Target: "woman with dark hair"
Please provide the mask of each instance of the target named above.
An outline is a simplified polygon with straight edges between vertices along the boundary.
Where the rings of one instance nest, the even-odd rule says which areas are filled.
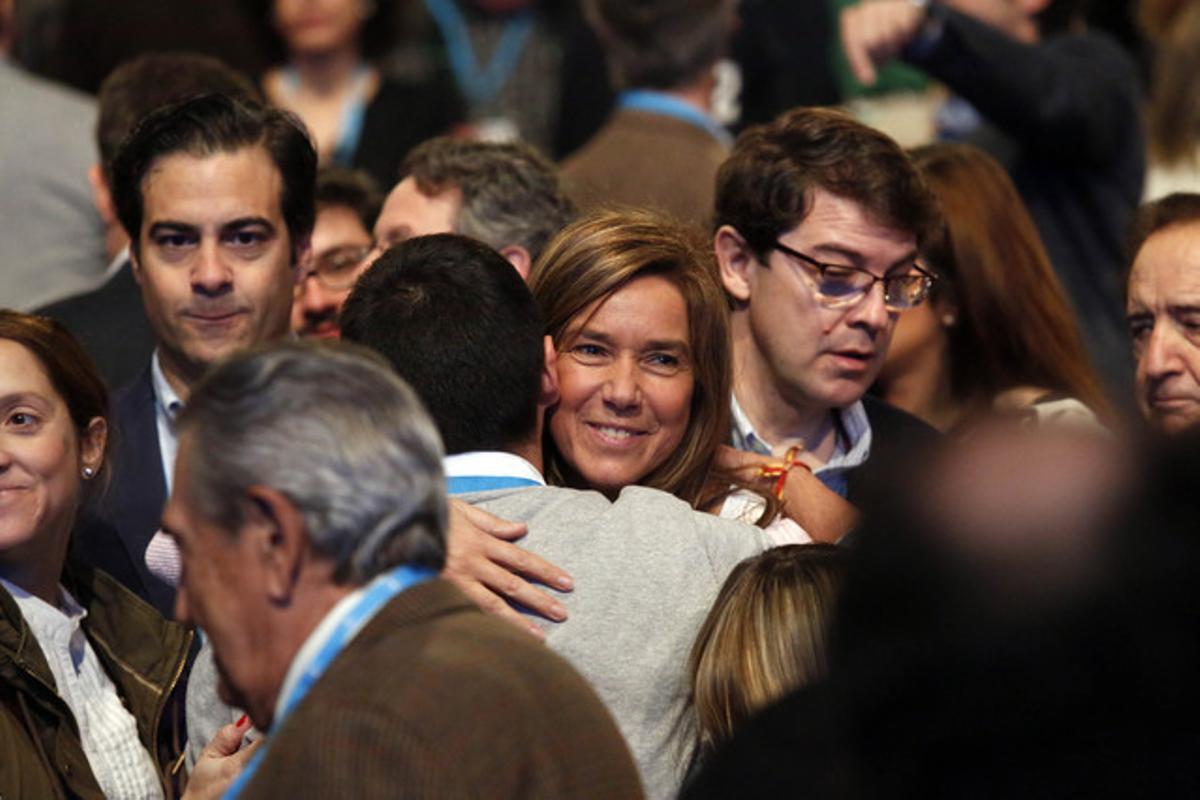
[[[448,74],[436,75],[424,84],[387,75],[377,63],[392,44],[394,8],[393,0],[272,0],[260,3],[263,17],[270,17],[268,35],[280,64],[262,75],[263,92],[273,104],[296,113],[309,128],[323,164],[360,168],[368,172],[386,191],[398,181],[401,161],[409,149],[424,140],[446,132],[463,118],[462,103]]]
[[[50,319],[0,310],[0,691],[0,795],[7,797],[171,797],[181,742],[174,715],[164,714],[184,668],[192,633],[165,619],[111,577],[67,559],[71,531],[81,505],[104,481],[107,473],[108,393],[90,360],[67,330]]]
[[[902,313],[876,386],[884,400],[916,415],[943,431],[959,429],[987,412],[1016,413],[1040,419],[1054,417],[1111,421],[1112,411],[1089,364],[1068,302],[1030,217],[1004,169],[983,151],[966,144],[933,144],[913,151],[914,160],[942,206],[945,226],[923,246],[923,258],[939,274],[927,303]]]

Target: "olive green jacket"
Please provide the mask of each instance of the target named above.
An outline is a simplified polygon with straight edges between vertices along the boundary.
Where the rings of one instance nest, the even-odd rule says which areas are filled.
[[[158,763],[166,797],[173,796],[182,752],[183,738],[177,710],[183,708],[174,693],[182,694],[181,678],[193,634],[189,629],[169,621],[106,574],[78,564],[70,564],[62,582],[87,612],[83,625],[84,632],[124,702],[136,719],[140,739]],[[12,596],[0,586],[0,798],[104,798],[84,754],[74,714],[56,691],[53,675],[32,631],[27,627]]]

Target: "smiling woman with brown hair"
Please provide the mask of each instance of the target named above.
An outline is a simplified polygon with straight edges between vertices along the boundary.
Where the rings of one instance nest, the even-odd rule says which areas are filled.
[[[182,672],[192,634],[167,621],[109,576],[67,561],[71,531],[82,502],[106,474],[107,391],[86,354],[63,327],[45,318],[0,310],[0,676],[0,746],[5,766],[0,772],[0,797],[169,797],[171,764],[177,764],[179,738],[165,710]]]

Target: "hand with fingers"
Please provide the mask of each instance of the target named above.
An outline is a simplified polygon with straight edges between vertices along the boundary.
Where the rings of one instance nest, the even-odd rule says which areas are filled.
[[[896,57],[915,38],[926,18],[925,4],[911,0],[865,0],[841,10],[840,27],[843,49],[854,76],[864,85],[871,86],[877,81],[876,68]]]
[[[203,748],[189,777],[182,800],[215,800],[222,797],[240,773],[261,744],[261,739],[241,748],[242,740],[251,727],[248,717],[244,715],[241,719],[221,728],[210,742]]]
[[[797,523],[815,542],[836,543],[858,524],[859,512],[854,506],[824,484],[812,472],[812,468],[819,465],[810,454],[802,450],[796,451],[790,464],[782,455],[767,456],[720,445],[715,458],[715,466],[764,493],[776,494],[776,489],[782,488],[783,513]],[[791,442],[787,449],[802,448],[802,443]],[[787,470],[780,481],[780,468]]]
[[[561,622],[567,618],[566,608],[551,595],[532,584],[537,583],[565,592],[573,588],[572,579],[565,571],[513,543],[527,532],[526,525],[504,520],[455,498],[450,499],[450,522],[447,538],[447,560],[441,576],[453,582],[484,611],[510,621],[541,639],[545,636],[541,628],[515,609],[511,605],[516,604],[550,621]]]

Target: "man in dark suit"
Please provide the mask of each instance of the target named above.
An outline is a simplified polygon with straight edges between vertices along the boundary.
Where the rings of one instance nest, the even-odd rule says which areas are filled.
[[[934,438],[932,429],[908,415],[865,395],[883,362],[899,313],[923,301],[933,277],[918,262],[918,247],[939,219],[935,202],[905,152],[887,136],[837,111],[799,108],[743,134],[717,176],[714,248],[730,305],[734,348],[733,445],[775,462],[792,444],[803,443],[801,458],[828,489],[856,503],[873,472],[889,454]]]
[[[140,377],[115,397],[119,436],[112,483],[93,527],[119,536],[122,553],[85,529],[76,538],[85,558],[113,572],[169,617],[175,592],[161,577],[178,569],[170,546],[153,551],[161,561],[148,567],[147,549],[155,535],[169,487],[176,446],[175,420],[196,381],[214,361],[250,345],[284,336],[288,330],[297,266],[307,255],[314,216],[315,153],[305,131],[286,114],[219,95],[206,95],[152,112],[126,141],[112,162],[112,193],[116,213],[130,240],[130,263],[155,340],[155,352]],[[131,567],[137,580],[127,578]]]
[[[440,436],[413,391],[378,357],[363,349],[296,342],[255,350],[223,362],[197,386],[182,420],[175,486],[163,520],[186,562],[178,604],[179,618],[192,618],[211,640],[222,700],[245,709],[256,726],[268,734],[227,795],[241,797],[488,798],[642,797],[636,769],[614,722],[591,687],[566,661],[514,626],[485,616],[457,588],[437,575],[445,560],[446,499]]]
[[[100,160],[88,170],[94,204],[105,225],[105,250],[109,265],[103,284],[93,290],[50,304],[36,312],[59,320],[71,330],[92,357],[112,390],[124,387],[144,370],[154,348],[154,335],[143,311],[141,295],[129,261],[129,239],[118,219],[113,202],[111,163],[124,139],[142,118],[158,107],[202,94],[219,93],[247,100],[259,100],[259,94],[251,82],[214,58],[186,53],[148,54],[115,68],[101,86],[98,101],[99,109],[95,138]]]

